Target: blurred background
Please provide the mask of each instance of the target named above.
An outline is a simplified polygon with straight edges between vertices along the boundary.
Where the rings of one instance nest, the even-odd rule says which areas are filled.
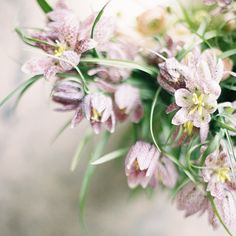
[[[71,236],[86,235],[93,236],[97,235],[110,236],[132,235],[139,236],[170,236],[174,235],[189,236],[203,235],[212,236],[226,235],[223,230],[214,231],[208,226],[206,216],[184,219],[183,212],[177,211],[174,203],[168,194],[157,190],[151,198],[143,193],[131,198],[130,191],[127,186],[124,171],[117,163],[111,162],[98,167],[89,190],[86,208],[86,228],[81,227],[79,220],[78,200],[80,187],[85,168],[86,161],[92,148],[92,144],[84,150],[79,166],[74,173],[70,172],[70,165],[75,150],[86,128],[84,123],[74,130],[68,129],[52,146],[51,141],[57,131],[68,118],[68,114],[60,114],[53,111],[49,102],[49,95],[50,89],[47,82],[40,81],[25,95],[15,113],[11,116],[11,107],[8,103],[0,112],[0,236],[7,236]],[[0,0],[1,4],[0,25],[0,58],[1,76],[0,97],[3,98],[21,82],[27,78],[20,70],[22,63],[32,56],[32,52],[20,41],[14,31],[15,26],[27,27],[32,26],[43,26],[45,19],[43,14],[37,5],[36,1],[22,0]],[[136,13],[154,5],[172,3],[172,1],[144,0],[113,0],[108,13],[113,14],[122,12],[126,26],[131,27]],[[99,0],[68,0],[67,3],[83,18],[90,14],[93,10],[100,9],[106,1]],[[123,126],[108,145],[106,151],[110,151],[121,137]]]

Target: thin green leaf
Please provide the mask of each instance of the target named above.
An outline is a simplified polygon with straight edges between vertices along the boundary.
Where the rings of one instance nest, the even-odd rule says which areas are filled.
[[[110,59],[92,58],[84,58],[79,61],[86,63],[100,64],[101,65],[117,67],[135,69],[140,70],[149,74],[153,76],[157,74],[158,72],[155,68],[148,66],[141,65],[137,63],[125,60]]]
[[[0,107],[4,105],[7,101],[13,97],[17,92],[21,91],[22,92],[23,90],[23,93],[27,90],[28,86],[32,86],[31,85],[42,77],[42,75],[37,75],[27,80],[22,83],[14,90],[3,99],[0,103]]]
[[[88,165],[82,184],[80,192],[79,206],[80,210],[80,218],[82,225],[84,222],[84,211],[86,199],[86,197],[90,181],[95,170],[95,166],[93,165]],[[91,157],[90,163],[95,161],[101,156],[104,149],[107,144],[110,134],[107,132],[106,131],[103,135],[103,136],[97,144],[95,149]]]
[[[46,0],[37,0],[38,5],[39,5],[44,12],[45,13],[49,13],[49,12],[53,11],[53,9]]]
[[[221,136],[218,132],[218,134],[216,134],[214,138],[209,144],[207,148],[203,154],[201,158],[200,166],[203,166],[208,155],[212,153],[217,149],[219,148]]]
[[[69,119],[59,130],[56,134],[52,140],[51,144],[52,143],[53,144],[65,130],[69,127],[71,123],[71,119]]]
[[[94,38],[94,34],[97,23],[99,22],[103,14],[105,9],[110,2],[111,1],[108,1],[99,12],[95,19],[95,20],[92,27],[91,34],[91,38],[93,39]]]
[[[95,19],[92,27],[91,33],[91,37],[93,40],[94,36],[95,29],[103,14],[105,9],[110,2],[109,0],[98,13],[98,14]],[[93,51],[94,51],[96,56],[99,58],[101,57],[101,56],[98,51],[94,48]]]
[[[70,169],[72,171],[74,171],[78,165],[80,159],[81,153],[83,149],[90,139],[92,135],[92,132],[89,130],[83,137],[80,142],[78,146],[72,161]]]
[[[233,236],[233,235],[225,224],[221,216],[220,215],[220,214],[217,208],[213,198],[209,192],[208,193],[208,198],[212,206],[214,212],[220,222],[226,231],[229,236]]]
[[[151,109],[150,118],[150,131],[152,139],[156,147],[159,151],[160,153],[161,151],[161,150],[158,144],[157,143],[154,133],[153,126],[153,120],[154,112],[157,100],[161,90],[161,86],[156,92],[152,105]]]
[[[234,132],[236,132],[236,129],[234,127],[230,126],[222,121],[217,121],[218,126],[224,129]]]
[[[127,148],[121,148],[123,149],[119,149],[107,154],[95,161],[90,164],[94,165],[99,165],[115,159],[122,156],[126,154],[128,150]]]
[[[227,51],[226,51],[222,53],[219,57],[222,59],[224,59],[232,56],[236,54],[236,49],[232,49]]]
[[[34,46],[35,48],[35,44],[32,43],[39,43],[47,45],[54,47],[55,47],[57,46],[46,41],[30,37],[24,34],[21,30],[22,29],[16,28],[15,29],[15,30],[18,35],[22,40],[22,41],[31,46]]]

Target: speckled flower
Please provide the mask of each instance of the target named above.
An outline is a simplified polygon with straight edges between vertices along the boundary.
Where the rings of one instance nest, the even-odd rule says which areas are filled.
[[[83,109],[86,119],[90,121],[90,123],[93,128],[95,133],[99,133],[101,129],[103,124],[105,125],[106,129],[110,131],[111,133],[114,132],[115,128],[115,122],[116,122],[112,104],[112,100],[110,97],[97,92],[92,94],[87,95],[84,99],[83,105]]]
[[[156,178],[156,172],[158,161],[160,154],[154,145],[141,141],[137,141],[135,145],[133,145],[127,155],[125,162],[125,171],[127,178],[129,187],[134,188],[140,185],[145,189],[148,185],[153,187],[155,186],[157,181]]]
[[[203,214],[207,209],[208,207],[208,200],[203,190],[199,189],[194,183],[190,182],[189,182],[177,193],[176,198],[177,207],[180,211],[181,210],[185,211],[185,217],[188,217],[197,213]]]
[[[236,202],[235,197],[232,192],[230,192],[228,191],[222,199],[214,198],[214,202],[219,213],[224,223],[227,227],[231,227],[231,226],[235,225],[236,217]],[[220,224],[219,220],[216,215],[213,209],[211,204],[209,202],[208,207],[208,218],[209,222],[213,227],[214,229],[218,228],[219,224]]]
[[[106,47],[103,47],[103,53],[105,53],[107,58],[112,59],[124,60],[128,60],[132,61],[134,60],[137,53],[137,48],[135,45],[123,40],[119,40],[115,42],[107,42]],[[96,75],[100,78],[115,83],[121,82],[120,81],[128,79],[129,75],[131,74],[132,70],[124,68],[120,68],[109,66],[110,67],[104,66],[99,66],[96,68],[92,69],[88,72],[90,76]]]
[[[160,157],[162,158],[159,158],[157,166],[157,174],[159,181],[161,181],[163,185],[169,188],[171,188],[175,187],[176,184],[178,179],[178,173],[174,164],[171,160],[164,156]]]
[[[80,23],[75,15],[68,9],[60,5],[53,11],[48,14],[49,22],[47,26],[44,31],[33,34],[32,36],[45,42],[46,43],[36,43],[35,46],[39,47],[52,56],[53,57],[47,56],[40,58],[34,58],[28,61],[23,65],[22,70],[23,72],[34,75],[39,74],[44,74],[45,78],[49,79],[55,76],[57,73],[69,71],[79,64],[81,54],[97,46],[97,42],[92,39],[88,38],[81,38],[80,34],[83,29],[80,28]]]
[[[130,85],[126,84],[121,84],[123,85],[119,85],[114,94],[115,109],[115,113],[118,120],[121,121],[125,120],[129,115],[131,121],[136,123],[140,121],[144,114],[144,111],[142,103],[140,98],[140,94],[138,89]]]
[[[62,105],[62,107],[58,108],[57,109],[57,110],[62,111],[67,111],[76,109],[81,103],[84,96],[84,92],[81,83],[78,82],[73,80],[60,80],[56,82],[53,88],[51,96],[53,101]]]
[[[183,72],[184,80],[186,85],[185,88],[181,88],[176,90],[174,94],[176,104],[181,108],[175,115],[172,120],[173,125],[183,125],[188,122],[191,122],[194,127],[200,128],[200,137],[203,142],[207,137],[209,127],[208,123],[210,122],[211,118],[211,114],[214,113],[217,107],[217,100],[221,92],[221,89],[219,83],[223,77],[224,72],[224,68],[222,60],[216,61],[214,56],[212,54],[206,53],[201,54],[197,51],[189,54],[187,58],[185,58],[184,62],[187,67]]]
[[[229,158],[226,153],[222,150],[217,149],[214,152],[207,156],[205,163],[205,167],[202,171],[202,175],[203,179],[207,184],[207,191],[210,191],[212,196],[219,199],[223,199],[224,198],[226,193],[230,188],[230,187],[234,185],[233,180],[232,171]]]
[[[204,0],[204,3],[207,5],[212,5],[217,4],[222,7],[229,5],[234,1],[232,0]]]

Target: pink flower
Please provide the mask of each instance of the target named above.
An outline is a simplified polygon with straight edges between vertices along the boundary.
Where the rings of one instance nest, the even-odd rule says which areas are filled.
[[[129,116],[130,116],[131,121],[136,123],[140,121],[144,114],[144,111],[142,103],[140,98],[140,94],[138,89],[130,85],[126,84],[119,85],[114,95],[114,100],[116,107],[115,112],[116,110],[116,116],[119,121],[123,121],[124,120]]]
[[[105,53],[107,58],[111,59],[126,60],[130,60],[130,61],[134,60],[137,53],[137,48],[135,45],[131,45],[129,42],[122,40],[123,41],[119,40],[115,42],[107,42],[106,47],[103,48],[103,52]],[[120,81],[128,79],[132,71],[132,70],[128,69],[112,67],[113,66],[106,67],[108,66],[98,66],[98,67],[89,71],[89,75],[92,75],[90,76],[96,75],[101,78],[105,80],[107,80],[116,83],[120,82]]]
[[[216,198],[219,199],[223,199],[228,190],[235,184],[232,181],[233,177],[232,175],[232,171],[230,163],[229,158],[223,150],[216,149],[214,152],[207,156],[205,163],[205,167],[202,171],[202,175],[203,179],[207,184],[207,191],[210,191],[211,195]]]
[[[207,5],[212,5],[217,4],[222,7],[224,7],[231,4],[232,2],[232,0],[204,0],[204,3]]]
[[[216,56],[208,52],[200,54],[196,49],[194,52],[189,54],[187,58],[185,58],[184,63],[185,65],[181,67],[183,71],[177,72],[184,77],[185,87],[174,90],[175,99],[176,105],[180,107],[180,109],[175,115],[172,120],[172,124],[177,125],[183,125],[189,122],[195,127],[200,128],[200,135],[202,143],[207,137],[209,128],[208,122],[209,123],[211,119],[211,114],[214,113],[217,107],[217,100],[221,92],[221,89],[219,83],[223,77],[224,71],[224,66],[222,60],[216,60]],[[174,63],[172,69],[174,73],[178,73],[173,69],[177,67]],[[173,72],[171,77],[174,78]]]
[[[83,111],[87,120],[89,120],[91,125],[93,128],[95,133],[99,133],[101,129],[103,124],[107,127],[105,128],[111,132],[111,133],[114,132],[115,126],[115,116],[112,105],[112,100],[110,97],[106,96],[101,93],[95,93],[87,95],[84,99],[83,104]]]
[[[125,171],[127,178],[129,187],[134,188],[140,185],[145,189],[148,185],[154,187],[156,184],[156,170],[160,154],[154,145],[141,141],[137,141],[135,145],[133,145],[127,155],[125,162]]]
[[[45,78],[49,79],[53,77],[58,73],[65,72],[69,71],[79,64],[81,54],[95,47],[96,47],[97,43],[93,39],[87,38],[81,38],[80,33],[84,30],[80,28],[80,23],[77,18],[72,11],[67,8],[63,7],[63,5],[59,5],[54,11],[48,13],[49,22],[47,26],[44,31],[32,34],[32,36],[43,41],[47,42],[47,44],[41,43],[36,43],[35,46],[39,47],[52,56],[53,57],[47,56],[40,58],[34,58],[26,62],[22,67],[22,71],[26,73],[35,75],[38,74],[44,74]]]
[[[228,227],[235,225],[236,215],[236,202],[235,197],[232,193],[228,191],[222,199],[214,198],[214,202],[219,213],[225,225]],[[208,219],[210,224],[216,229],[219,225],[219,221],[214,211],[213,210],[212,206],[209,202],[208,209]]]
[[[208,200],[206,196],[205,195],[204,191],[199,189],[194,183],[190,182],[189,182],[177,193],[176,198],[177,207],[180,211],[181,210],[185,211],[185,217],[187,217],[195,214],[199,212],[202,214],[207,210],[208,204]]]
[[[58,108],[57,110],[60,111],[64,111],[73,110],[77,108],[81,103],[83,98],[84,98],[84,92],[81,84],[78,82],[71,80],[58,80],[55,84],[53,88],[51,96],[53,101],[62,105],[62,108]]]
[[[178,173],[174,164],[171,160],[166,157],[162,156],[163,157],[159,158],[157,166],[157,172],[158,178],[163,184],[165,186],[169,188],[171,188],[175,187],[176,184],[178,179]]]

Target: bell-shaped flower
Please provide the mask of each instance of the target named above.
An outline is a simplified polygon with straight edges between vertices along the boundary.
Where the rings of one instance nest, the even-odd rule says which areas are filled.
[[[169,188],[171,188],[175,187],[176,184],[178,179],[178,173],[174,164],[171,160],[164,156],[160,157],[162,158],[159,158],[157,166],[157,173],[159,181],[161,181],[163,185]]]
[[[145,189],[148,185],[153,187],[155,186],[157,182],[156,175],[157,166],[160,155],[159,151],[157,150],[155,146],[148,143],[142,141],[138,141],[135,145],[132,146],[127,155],[125,162],[125,171],[127,178],[129,187],[134,188],[140,185]]]
[[[189,182],[177,193],[176,198],[177,207],[180,211],[181,210],[185,211],[185,217],[191,216],[197,213],[203,214],[207,209],[208,207],[208,200],[204,192],[200,187],[201,186],[196,186],[194,183],[190,182]]]
[[[83,111],[85,115],[85,118],[90,121],[90,123],[96,134],[98,134],[101,130],[103,124],[105,125],[106,129],[110,131],[111,133],[114,132],[115,128],[115,123],[116,123],[114,111],[113,112],[112,99],[108,96],[101,94],[103,93],[96,92],[98,93],[89,94],[84,98],[83,105]]]
[[[139,122],[142,117],[143,117],[144,113],[144,111],[140,96],[140,93],[138,89],[130,85],[126,84],[123,84],[118,86],[114,94],[115,109],[115,113],[117,118],[117,120],[122,121],[126,119],[129,115],[131,121],[135,123]]]
[[[57,109],[57,110],[62,111],[74,110],[75,109],[81,104],[82,100],[84,97],[84,93],[82,85],[78,82],[73,80],[58,80],[55,84],[53,88],[51,96],[53,101],[62,105],[62,107],[58,108]]]

